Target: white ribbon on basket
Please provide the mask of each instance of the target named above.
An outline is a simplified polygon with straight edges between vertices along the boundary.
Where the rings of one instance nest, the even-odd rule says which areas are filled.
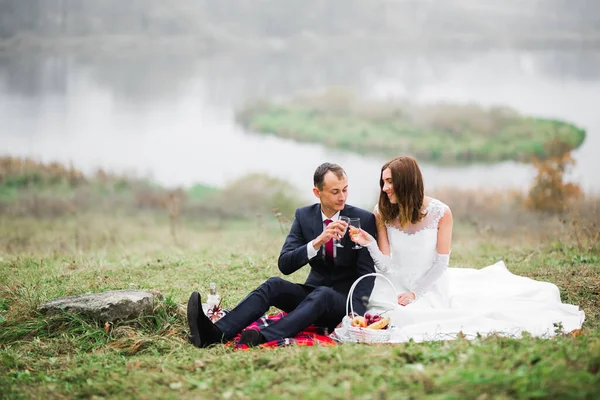
[[[355,327],[351,326],[352,318],[348,315],[354,315],[354,311],[352,302],[353,292],[360,281],[367,277],[376,276],[380,277],[387,281],[391,286],[394,293],[398,292],[389,278],[379,273],[369,273],[360,277],[354,282],[349,291],[346,303],[346,314],[342,322],[342,328],[335,330],[337,336],[342,342],[346,341],[357,342],[378,342],[380,343],[389,341],[390,331],[389,330],[378,330]]]

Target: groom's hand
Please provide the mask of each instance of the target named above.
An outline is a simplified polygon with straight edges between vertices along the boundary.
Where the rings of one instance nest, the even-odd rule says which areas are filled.
[[[345,233],[348,226],[347,222],[341,221],[335,221],[330,223],[325,229],[313,242],[313,246],[316,250],[332,239],[341,239]]]

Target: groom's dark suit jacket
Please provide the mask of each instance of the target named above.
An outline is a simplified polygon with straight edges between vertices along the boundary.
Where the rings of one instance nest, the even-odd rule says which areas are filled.
[[[313,287],[324,286],[330,287],[346,297],[353,282],[362,275],[375,272],[373,260],[366,248],[355,250],[351,248],[355,245],[347,233],[342,240],[343,248],[337,247],[333,264],[325,255],[325,246],[321,247],[316,256],[309,261],[307,251],[307,244],[323,232],[323,223],[320,203],[297,209],[291,229],[286,239],[280,254],[278,263],[280,271],[287,275],[296,271],[308,263],[311,269],[305,285]],[[347,204],[339,215],[354,218],[360,218],[361,228],[370,233],[373,237],[377,238],[375,218],[373,214],[362,209]],[[373,277],[363,279],[353,291],[353,306],[356,313],[363,315],[366,310],[364,299],[370,296],[374,281]]]

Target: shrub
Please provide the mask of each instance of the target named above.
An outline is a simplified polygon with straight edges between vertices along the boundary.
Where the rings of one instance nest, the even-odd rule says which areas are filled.
[[[29,159],[25,159],[13,157],[0,157],[0,185],[4,188],[14,188],[19,189],[35,185],[39,187],[48,187],[58,185],[66,185],[70,187],[75,187],[85,182],[85,179],[82,172],[71,166],[67,168],[60,164],[55,162],[46,164]]]
[[[564,182],[565,172],[576,163],[569,152],[569,146],[563,142],[556,140],[547,146],[546,153],[552,155],[545,159],[533,158],[533,164],[537,171],[537,175],[534,180],[533,184],[529,191],[527,202],[528,206],[535,210],[551,212],[564,212],[572,201],[581,197],[583,193],[579,185],[571,183]]]
[[[212,209],[217,213],[224,216],[251,217],[258,215],[271,215],[274,209],[278,209],[282,215],[289,218],[293,217],[295,210],[299,205],[296,191],[290,184],[279,179],[262,174],[250,174],[237,179],[229,184],[223,189],[206,199],[204,205]]]

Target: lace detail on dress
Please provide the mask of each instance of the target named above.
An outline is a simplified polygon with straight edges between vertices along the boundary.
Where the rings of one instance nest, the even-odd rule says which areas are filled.
[[[432,199],[428,207],[429,211],[432,215],[432,217],[428,225],[422,229],[437,229],[440,220],[443,216],[449,207],[447,205],[436,199]],[[428,217],[426,216],[424,220]]]
[[[365,246],[368,250],[374,262],[376,269],[382,272],[389,272],[394,266],[393,261],[391,257],[383,254],[380,250],[376,241],[373,241]]]
[[[406,228],[402,228],[397,224],[390,224],[386,223],[386,227],[394,229],[408,235],[413,235],[422,231],[430,229],[437,229],[440,220],[449,207],[438,199],[432,198],[425,210],[426,214],[424,218],[419,222]],[[374,211],[378,211],[378,207],[376,204]]]
[[[448,267],[450,254],[440,254],[436,253],[434,257],[432,266],[426,273],[419,277],[411,288],[417,299],[421,298],[442,275],[446,271]]]

